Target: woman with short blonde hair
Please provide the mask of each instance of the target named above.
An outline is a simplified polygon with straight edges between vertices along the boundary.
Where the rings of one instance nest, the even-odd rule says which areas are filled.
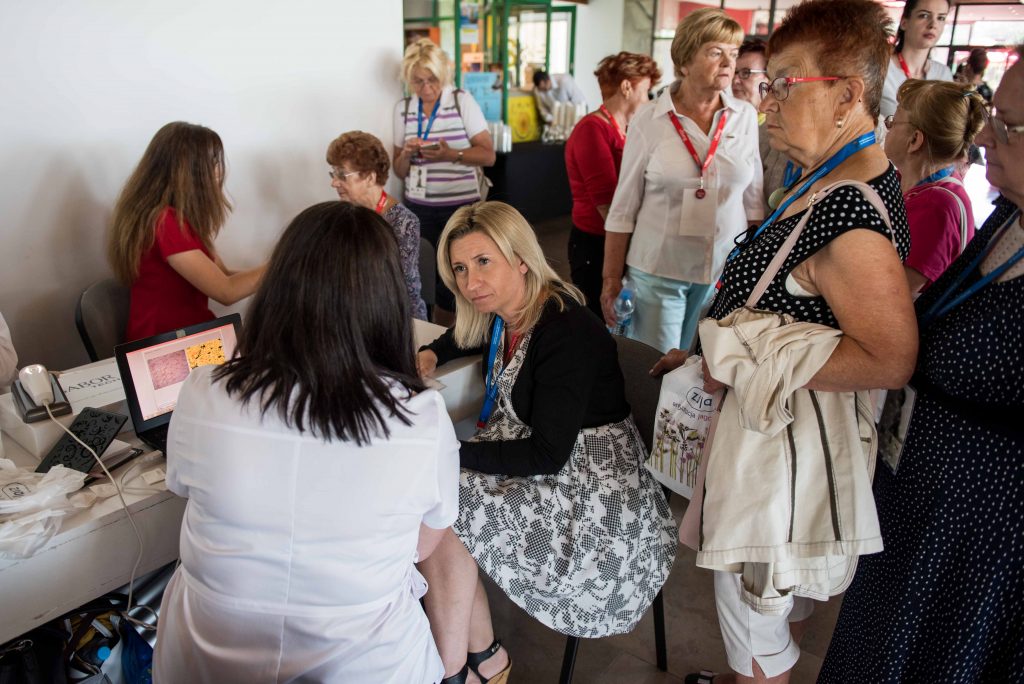
[[[761,161],[758,146],[758,117],[752,105],[732,96],[731,87],[743,32],[739,24],[720,9],[704,8],[690,13],[678,26],[671,50],[677,80],[650,106],[641,109],[633,119],[625,143],[617,188],[606,220],[601,302],[605,320],[609,326],[616,324],[613,305],[622,288],[623,274],[631,279],[637,299],[629,335],[664,352],[675,347],[688,348],[695,335],[697,322],[710,298],[736,236],[763,217]]]
[[[499,202],[483,202],[456,210],[440,239],[439,268],[458,298],[457,326],[420,351],[417,362],[424,375],[456,357],[481,354],[486,369],[486,395],[477,434],[460,446],[460,514],[452,533],[446,533],[434,556],[419,565],[431,588],[424,601],[449,682],[475,681],[468,668],[485,681],[504,682],[511,662],[494,639],[487,601],[477,569],[482,569],[523,609],[547,626],[568,635],[596,637],[627,632],[637,623],[666,579],[676,551],[675,529],[664,495],[643,466],[646,454],[626,402],[615,342],[573,286],[563,283],[547,264],[532,228],[514,208]]]
[[[410,96],[396,103],[394,111],[393,164],[396,175],[405,181],[404,203],[419,219],[421,233],[435,248],[444,225],[457,208],[481,200],[482,167],[493,166],[495,159],[493,143],[482,111],[470,93],[452,88],[450,59],[439,46],[424,37],[407,46],[402,65],[402,77]],[[454,307],[454,296],[439,280],[436,294],[438,321],[448,323]]]

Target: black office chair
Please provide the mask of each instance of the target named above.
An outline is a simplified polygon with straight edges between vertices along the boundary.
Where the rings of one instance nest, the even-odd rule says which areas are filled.
[[[436,301],[436,283],[437,269],[436,250],[427,239],[421,237],[419,253],[419,270],[421,281],[421,297],[426,304],[428,315],[428,321]]]
[[[656,414],[662,379],[649,376],[649,370],[662,356],[661,352],[641,342],[615,335],[619,363],[624,376],[626,398],[631,406],[633,417],[647,452],[651,452]],[[667,672],[667,653],[663,596],[660,589],[652,603],[655,634],[656,662],[659,670]],[[571,684],[580,637],[568,636],[566,642],[560,678],[561,684]],[[667,499],[669,491],[664,489]]]
[[[114,353],[114,346],[123,342],[128,318],[130,298],[130,290],[114,278],[100,281],[89,286],[81,294],[76,305],[75,318],[76,326],[90,360],[95,361],[111,357]]]

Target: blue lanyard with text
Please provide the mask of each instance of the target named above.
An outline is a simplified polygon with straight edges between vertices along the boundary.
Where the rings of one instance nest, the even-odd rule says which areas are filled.
[[[417,124],[417,137],[425,141],[428,136],[439,110],[440,102],[441,98],[439,97],[436,101],[427,123],[426,129],[423,128],[423,114],[422,99],[418,99]]]
[[[987,274],[983,276],[960,294],[947,303],[947,301],[959,285],[978,268],[982,260],[990,253],[1007,230],[1012,227],[1015,221],[1021,215],[1018,208],[1000,228],[996,230],[985,249],[979,251],[979,253],[947,288],[943,294],[938,298],[921,318],[920,324],[923,329],[943,316],[994,280],[999,277],[1024,257],[1024,247],[1021,248],[1004,263]]]
[[[938,171],[928,176],[915,184],[915,187],[939,181],[949,176],[954,172],[954,166],[949,166]]]
[[[481,412],[477,422],[478,429],[484,427],[493,409],[493,405],[498,393],[498,381],[504,371],[504,365],[498,373],[494,373],[494,363],[496,359],[498,346],[504,329],[504,321],[500,316],[496,316],[491,337],[487,364],[487,374],[485,382],[485,396]]]
[[[851,156],[862,149],[875,143],[875,135],[873,131],[861,136],[855,140],[848,143],[834,154],[811,175],[796,192],[788,197],[757,229],[751,239],[755,239],[777,219],[792,203],[804,195],[813,184],[833,170]],[[727,260],[732,260],[738,253],[740,249],[738,245],[732,251]]]

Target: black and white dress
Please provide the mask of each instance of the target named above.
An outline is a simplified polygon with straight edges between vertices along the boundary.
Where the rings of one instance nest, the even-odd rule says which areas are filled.
[[[624,398],[614,343],[592,312],[572,302],[564,313],[549,305],[540,322],[520,340],[499,379],[496,403],[483,429],[462,447],[463,468],[460,481],[460,514],[453,528],[482,569],[524,610],[548,627],[565,634],[593,638],[631,631],[668,577],[676,553],[676,526],[662,491],[644,467],[646,451]],[[549,410],[540,395],[555,393],[565,378],[557,376],[557,368],[574,364],[588,370],[580,375],[578,399],[589,406],[582,428],[576,427],[565,446],[568,455],[562,466],[527,464],[526,442],[549,423],[573,424],[584,411],[564,401],[560,411]],[[505,340],[501,340],[491,372],[502,371]],[[591,416],[620,412],[617,418],[601,425]],[[510,471],[528,472],[535,471],[558,469],[556,473],[508,475]],[[525,386],[533,396],[532,404],[516,393]],[[599,377],[594,387],[584,387],[588,374]],[[560,347],[576,356],[560,358]],[[550,440],[561,441],[551,429]],[[520,416],[516,405],[529,414]]]
[[[918,391],[912,417],[895,473],[880,461],[874,487],[885,548],[881,554],[864,557],[847,593],[818,682],[1024,682],[1024,337],[1024,276],[1002,282],[994,281],[922,331],[918,365],[911,385]],[[1017,207],[1000,199],[996,210],[957,262],[917,301],[918,313],[926,312],[936,298],[984,247]],[[957,290],[962,291],[980,277],[975,272]]]

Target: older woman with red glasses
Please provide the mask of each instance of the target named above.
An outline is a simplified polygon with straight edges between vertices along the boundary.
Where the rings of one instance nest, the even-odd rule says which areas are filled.
[[[769,143],[806,172],[783,192],[777,208],[730,257],[708,317],[720,322],[746,305],[775,314],[781,328],[792,325],[833,333],[834,347],[821,352],[807,382],[799,382],[801,407],[840,406],[847,409],[818,425],[811,415],[817,444],[832,444],[837,431],[855,438],[827,479],[791,486],[785,447],[765,453],[711,451],[704,484],[699,483],[683,523],[681,539],[698,550],[698,563],[715,571],[715,596],[728,659],[736,677],[718,676],[715,681],[787,682],[800,653],[797,639],[814,597],[821,600],[842,589],[824,568],[829,563],[818,553],[839,554],[850,568],[860,554],[876,552],[882,547],[867,481],[867,465],[875,456],[856,439],[863,429],[873,433],[867,390],[901,387],[912,373],[917,347],[916,322],[902,263],[910,244],[898,175],[873,137],[889,50],[885,10],[870,0],[809,0],[794,7],[769,40],[768,83],[761,84]],[[739,554],[730,550],[708,557],[711,540],[723,531],[737,531]],[[872,535],[845,537],[847,519],[873,521]],[[837,520],[829,502],[852,501],[851,518]],[[761,368],[757,360],[740,355],[733,365],[745,374]],[[705,390],[715,393],[726,385],[706,369]],[[833,524],[806,532],[808,520],[826,518],[831,509]],[[675,351],[655,368],[675,366],[685,354]],[[744,400],[753,387],[737,383],[729,393]],[[765,273],[770,278],[762,295],[750,296]],[[713,359],[718,349],[704,344],[704,360]],[[757,470],[759,481],[756,485],[741,474]],[[693,675],[688,682],[711,681],[710,675]],[[770,562],[765,562],[763,549],[772,549]],[[714,442],[724,438],[721,423]],[[789,452],[798,466],[800,454]]]

